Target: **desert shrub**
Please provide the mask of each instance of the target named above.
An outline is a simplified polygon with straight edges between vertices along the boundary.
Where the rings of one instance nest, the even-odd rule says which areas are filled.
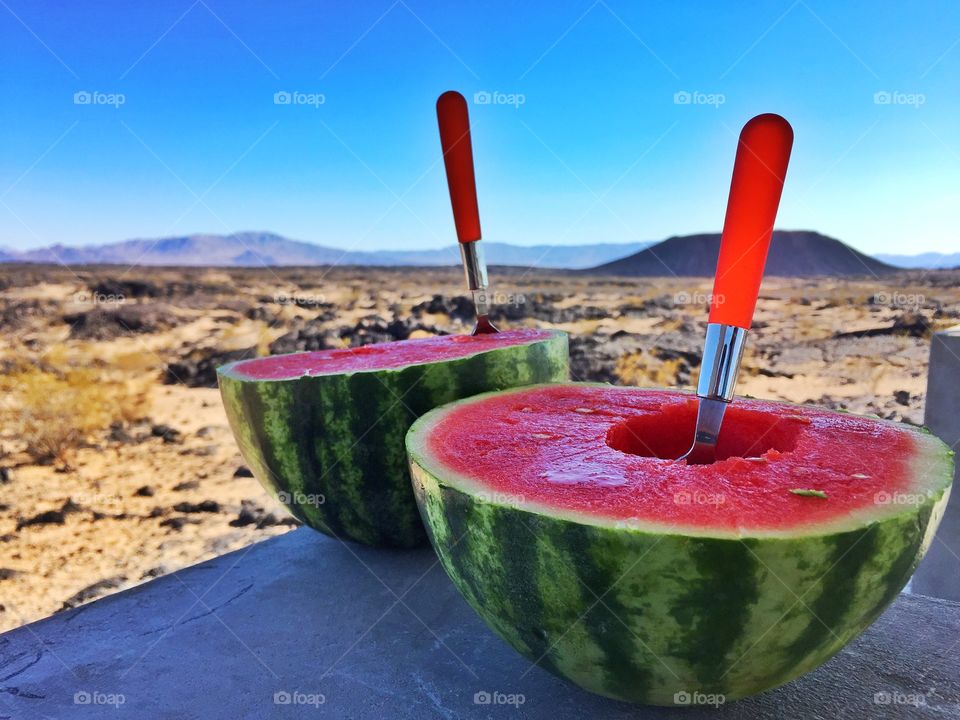
[[[614,370],[620,384],[645,387],[671,387],[678,384],[678,378],[681,368],[681,361],[677,359],[667,359],[661,360],[641,351],[630,353],[625,353],[618,358]]]
[[[88,367],[56,369],[46,366],[25,365],[0,377],[0,389],[3,393],[0,408],[3,435],[16,443],[36,462],[65,461],[67,453],[86,442],[94,434],[107,428],[114,422],[131,422],[144,416],[148,402],[146,381],[138,381],[115,379],[101,369]]]

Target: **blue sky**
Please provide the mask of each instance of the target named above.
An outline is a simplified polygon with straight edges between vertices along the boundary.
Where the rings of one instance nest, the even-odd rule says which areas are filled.
[[[440,247],[454,241],[436,130],[434,100],[443,89],[460,89],[470,100],[484,237],[519,244],[649,240],[721,228],[738,127],[758,112],[776,111],[791,120],[797,135],[778,226],[824,231],[868,252],[957,251],[960,231],[960,3],[917,3],[795,1],[635,3],[617,0],[463,4],[428,0],[257,3],[240,0],[70,3],[4,0],[0,6],[0,246],[23,248],[55,243],[82,244],[200,232],[269,230],[300,239],[352,249]],[[277,92],[300,93],[290,104],[275,104]],[[497,93],[487,105],[472,102],[482,92]]]

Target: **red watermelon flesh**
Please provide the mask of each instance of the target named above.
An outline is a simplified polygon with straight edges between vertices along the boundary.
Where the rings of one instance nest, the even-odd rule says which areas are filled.
[[[728,409],[718,445],[717,463],[695,466],[676,460],[689,446],[695,428],[696,398],[686,393],[612,388],[585,384],[523,389],[466,403],[443,415],[431,433],[427,450],[447,468],[483,490],[558,514],[589,516],[596,521],[628,521],[693,528],[700,531],[781,532],[856,518],[861,511],[872,517],[887,504],[897,511],[896,498],[924,490],[912,487],[917,474],[910,467],[918,452],[918,433],[877,420],[787,404],[738,398]]]
[[[232,372],[238,376],[255,380],[277,380],[301,377],[399,368],[411,365],[455,359],[490,350],[543,340],[552,337],[552,332],[535,329],[517,329],[483,335],[450,335],[408,340],[401,342],[372,344],[355,348],[335,349],[268,357],[242,362],[232,366]]]

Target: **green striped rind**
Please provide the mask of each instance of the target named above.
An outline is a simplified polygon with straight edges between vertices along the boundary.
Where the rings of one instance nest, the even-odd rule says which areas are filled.
[[[713,537],[580,521],[524,506],[523,498],[493,497],[457,487],[424,452],[426,436],[442,409],[418,421],[406,438],[416,497],[432,542],[446,570],[465,598],[498,635],[535,663],[591,691],[623,700],[664,705],[675,704],[679,693],[721,694],[728,701],[757,693],[789,681],[821,664],[867,627],[899,593],[929,545],[948,498],[953,461],[945,445],[932,436],[917,433],[917,455],[913,467],[926,500],[850,530],[755,537]]]
[[[532,342],[493,349],[452,360],[411,365],[396,369],[313,376],[282,380],[253,380],[233,371],[235,363],[217,370],[224,408],[242,455],[263,486],[303,523],[333,536],[375,546],[413,547],[426,541],[411,489],[404,446],[405,433],[416,418],[436,406],[488,391],[568,379],[567,335],[552,330],[549,337]]]

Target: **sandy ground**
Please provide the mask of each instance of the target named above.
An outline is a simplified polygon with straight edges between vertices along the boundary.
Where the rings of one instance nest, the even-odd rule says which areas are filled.
[[[454,270],[387,271],[358,269],[222,270],[153,270],[33,268],[0,268],[0,380],[5,380],[0,416],[0,632],[290,529],[295,525],[244,470],[213,385],[211,369],[225,360],[264,353],[347,345],[465,330],[460,273]],[[929,338],[932,331],[960,323],[960,274],[944,272],[852,281],[770,279],[764,286],[739,389],[744,394],[845,408],[918,424],[922,422]],[[674,279],[631,281],[493,271],[502,302],[500,325],[555,327],[570,332],[574,378],[630,384],[689,387],[695,379],[710,285],[706,280]],[[28,419],[40,417],[41,435],[58,417],[66,424],[86,422],[81,437],[68,438],[53,457],[39,458],[29,447],[37,432]],[[85,372],[69,406],[56,406],[58,381]],[[22,388],[35,381],[40,389],[29,393]]]

